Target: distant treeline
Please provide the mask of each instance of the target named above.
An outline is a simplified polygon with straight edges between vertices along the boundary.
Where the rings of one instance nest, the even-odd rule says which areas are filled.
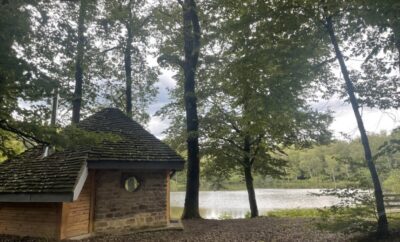
[[[340,140],[336,140],[326,145],[320,145],[305,149],[286,149],[287,159],[288,162],[284,168],[285,174],[279,177],[263,176],[259,174],[255,174],[254,181],[255,187],[260,188],[342,188],[351,186],[365,188],[371,188],[372,184],[367,167],[365,163],[361,141],[357,138],[349,141]],[[384,153],[375,160],[378,171],[383,183],[384,190],[390,192],[400,192],[400,153]],[[242,175],[237,173],[230,174],[229,179],[222,179],[214,174],[210,173],[207,168],[207,162],[203,161],[202,166],[203,175],[201,182],[202,186],[202,190],[232,190],[245,189],[244,179]],[[374,154],[377,154],[381,147],[386,143],[394,139],[399,139],[400,133],[398,130],[389,134],[383,133],[370,135],[370,142]],[[177,190],[183,190],[185,182],[185,177],[183,173],[179,173],[173,180],[172,189]]]

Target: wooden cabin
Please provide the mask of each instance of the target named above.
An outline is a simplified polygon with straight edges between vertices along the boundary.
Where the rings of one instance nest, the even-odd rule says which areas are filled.
[[[84,120],[79,124],[80,128],[90,131],[101,132],[109,132],[119,136],[117,140],[105,141],[100,144],[67,151],[58,152],[48,155],[44,154],[42,146],[28,150],[16,158],[8,160],[0,164],[0,234],[49,238],[56,239],[66,239],[84,235],[117,233],[146,228],[167,226],[169,222],[169,178],[174,171],[183,169],[184,160],[171,149],[118,109],[107,108]]]

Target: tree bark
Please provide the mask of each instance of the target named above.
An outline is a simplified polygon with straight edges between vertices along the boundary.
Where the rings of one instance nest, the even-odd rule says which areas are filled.
[[[187,180],[185,201],[182,219],[200,218],[199,209],[199,188],[200,184],[199,180],[200,164],[198,134],[198,126],[199,126],[197,110],[197,102],[195,88],[195,76],[200,48],[200,28],[195,1],[193,0],[184,0],[184,2],[180,1],[183,11],[183,20],[184,48],[185,58],[183,67],[184,71],[184,101],[186,113],[187,137],[188,159],[188,163]]]
[[[57,113],[58,107],[59,89],[58,87],[55,87],[54,90],[52,102],[52,108],[51,119],[51,123],[50,123],[52,127],[55,127],[56,125]]]
[[[246,186],[248,194],[249,202],[250,206],[251,216],[253,218],[258,216],[258,210],[255,193],[252,174],[251,170],[252,166],[251,162],[250,161],[250,153],[251,149],[250,140],[248,136],[246,136],[244,140],[244,150],[245,154],[243,162],[244,167],[244,171]]]
[[[337,58],[346,84],[347,90],[354,113],[358,126],[364,150],[365,157],[370,172],[374,187],[376,207],[378,215],[378,223],[377,234],[380,238],[384,237],[388,235],[388,224],[383,197],[382,189],[375,165],[373,162],[373,160],[368,138],[364,125],[362,118],[359,111],[357,99],[355,95],[354,86],[351,80],[341,51],[338,44],[335,34],[333,26],[332,17],[328,16],[326,19],[326,28],[329,34],[331,42],[334,48],[335,52]]]
[[[75,66],[75,87],[74,94],[72,102],[73,106],[72,111],[72,123],[78,124],[80,120],[80,114],[82,102],[82,97],[83,75],[83,68],[84,46],[84,36],[85,26],[84,28],[86,13],[86,0],[80,0],[80,6],[78,24],[78,35],[77,52]]]
[[[400,71],[400,37],[397,37],[400,35],[395,35],[395,45],[398,52],[398,61],[397,65],[398,63],[399,73]]]
[[[398,60],[397,65],[399,69],[398,71],[400,72],[400,30],[398,26],[399,26],[398,20],[395,18],[389,20],[389,25],[391,29],[393,32],[394,44],[397,51],[398,56]]]
[[[125,47],[124,58],[125,71],[126,79],[126,113],[128,117],[132,118],[132,61],[131,57],[132,45],[133,38],[132,27],[132,14],[131,10],[132,6],[132,0],[130,0],[128,4],[129,15],[129,19],[127,23],[126,24],[127,34],[126,49]]]

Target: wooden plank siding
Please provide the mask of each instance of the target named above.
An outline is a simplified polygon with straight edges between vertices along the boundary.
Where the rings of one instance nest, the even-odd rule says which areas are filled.
[[[96,192],[96,170],[93,170],[89,172],[89,175],[88,180],[90,180],[91,192],[90,210],[89,225],[89,231],[90,233],[94,232],[94,222],[95,210]]]
[[[5,234],[22,236],[26,236],[48,238],[58,238],[59,227],[58,227],[61,213],[61,203],[0,203],[0,234]]]
[[[87,234],[93,231],[91,219],[93,220],[94,202],[94,172],[90,172],[88,177],[82,190],[77,200],[70,203],[0,203],[0,234],[37,237],[52,239],[64,239]]]
[[[80,194],[77,200],[71,203],[63,203],[62,208],[62,213],[60,227],[60,239],[63,239],[83,235],[87,234],[91,232],[91,224],[90,220],[91,214],[91,204],[93,201],[92,197],[93,193],[93,187],[92,182],[94,174],[90,173]]]
[[[167,173],[167,183],[166,200],[166,205],[167,203],[166,210],[166,214],[167,222],[169,225],[170,217],[170,170],[167,170],[166,175]]]

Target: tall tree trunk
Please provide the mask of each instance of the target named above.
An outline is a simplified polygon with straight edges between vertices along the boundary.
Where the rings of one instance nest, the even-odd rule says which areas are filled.
[[[395,47],[397,51],[398,56],[398,60],[397,64],[400,72],[400,29],[398,27],[399,25],[396,18],[389,20],[391,30],[393,31],[394,35],[393,35]]]
[[[124,56],[125,71],[126,77],[126,113],[128,117],[132,118],[132,61],[131,57],[132,47],[133,36],[132,29],[132,14],[131,10],[132,6],[132,0],[130,0],[128,4],[129,15],[129,19],[127,25],[126,23],[127,34],[127,38]]]
[[[193,0],[184,0],[185,2],[179,1],[183,9],[183,15],[184,47],[185,59],[183,65],[185,81],[184,82],[184,101],[186,112],[187,138],[188,156],[188,165],[186,191],[184,209],[182,217],[184,219],[200,218],[199,209],[199,188],[200,184],[199,180],[200,166],[198,132],[198,126],[199,126],[197,110],[197,104],[195,88],[195,76],[200,48],[200,28],[195,1]]]
[[[398,61],[397,66],[398,64],[399,71],[400,73],[400,36],[399,38],[400,34],[398,35],[395,35],[395,46],[397,50],[398,54]]]
[[[368,138],[364,125],[362,118],[359,111],[358,102],[355,95],[354,86],[351,80],[342,54],[337,41],[334,30],[333,26],[332,17],[326,17],[326,28],[328,32],[333,46],[346,84],[347,90],[354,113],[358,126],[364,150],[365,156],[374,186],[376,207],[378,215],[378,226],[377,231],[378,237],[384,237],[388,235],[388,223],[384,203],[382,190],[378,174],[376,168],[374,164]]]
[[[72,123],[79,123],[80,119],[80,115],[82,99],[83,74],[83,68],[84,46],[84,34],[85,26],[84,28],[86,13],[86,0],[80,0],[80,6],[78,24],[78,37],[77,50],[75,66],[75,89],[72,104],[73,104],[72,113]]]
[[[59,96],[59,86],[56,86],[54,89],[52,101],[52,107],[51,120],[50,124],[52,128],[56,127],[57,117],[58,106]],[[47,148],[47,152],[51,154],[54,153],[55,149],[55,146],[46,146],[45,151],[45,153]]]
[[[58,106],[59,90],[58,86],[54,88],[54,90],[52,102],[52,108],[51,119],[51,123],[50,123],[52,127],[55,127],[56,125],[57,114]]]
[[[250,153],[251,149],[250,140],[249,136],[246,136],[244,140],[244,150],[245,154],[243,162],[244,167],[244,171],[246,186],[248,194],[249,201],[251,213],[251,217],[253,218],[258,216],[258,210],[255,193],[252,174],[251,169],[252,169],[252,165],[250,159]]]

